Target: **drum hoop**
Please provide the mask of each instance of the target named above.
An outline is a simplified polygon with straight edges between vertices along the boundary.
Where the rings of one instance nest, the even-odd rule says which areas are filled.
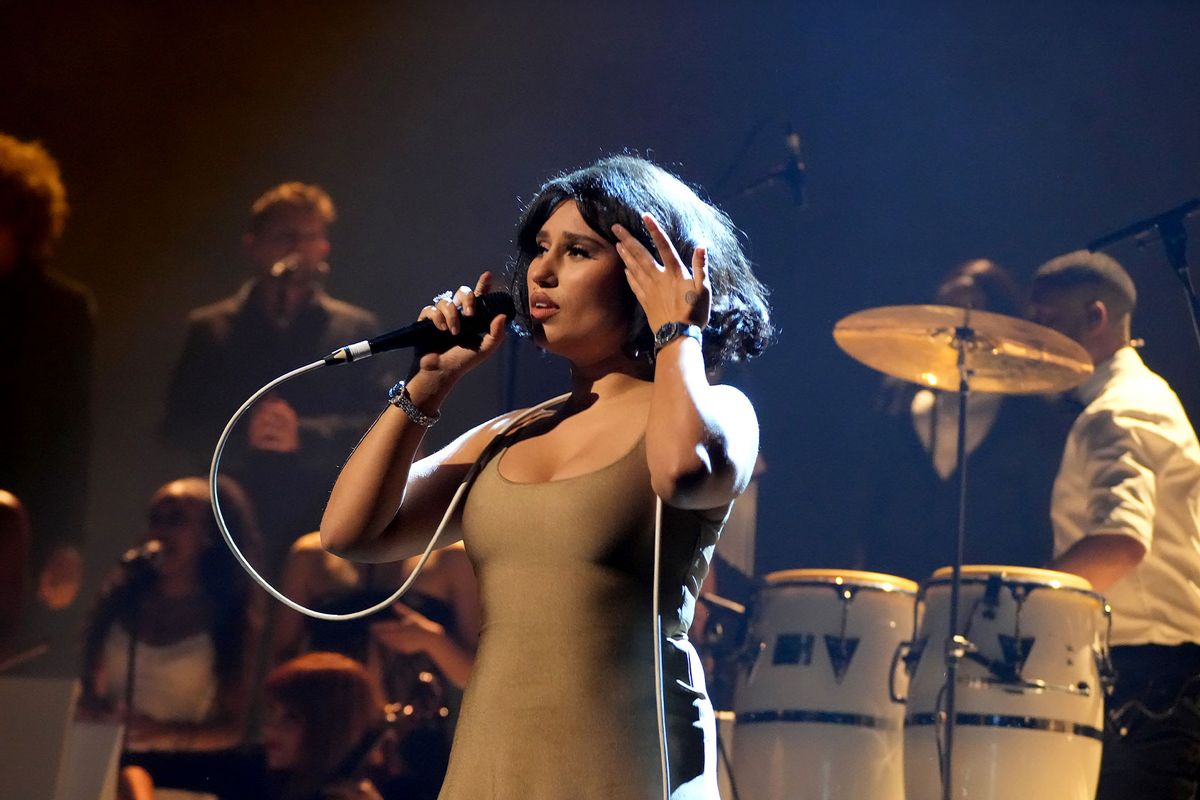
[[[1006,578],[1001,575],[1002,584],[1034,589],[1047,589],[1053,591],[1064,591],[1090,598],[1099,603],[1103,609],[1107,604],[1106,597],[1092,589],[1087,589],[1035,580],[1022,580]],[[952,578],[948,576],[931,579],[922,585],[918,593],[919,599],[923,601],[929,589],[936,587],[946,587],[952,583]],[[961,576],[960,584],[987,585],[989,578],[1000,573],[991,573],[987,575],[980,573]]]
[[[955,717],[956,725],[972,727],[995,727],[1045,731],[1055,733],[1067,733],[1103,742],[1103,731],[1095,727],[1070,721],[1039,717],[978,713],[957,713]],[[934,713],[915,713],[908,715],[904,722],[905,727],[923,727],[943,724]]]
[[[806,586],[841,587],[901,593],[916,596],[919,590],[918,583],[901,577],[882,573],[850,570],[826,570],[806,568],[769,573],[762,578],[761,588]]]
[[[838,584],[833,581],[805,580],[798,580],[766,585],[762,588],[790,588],[817,587],[836,590],[841,588],[878,592],[882,594],[893,594],[914,597],[919,593],[915,590],[910,590],[889,584],[846,583]]]
[[[981,564],[968,564],[962,566],[961,576],[964,581],[970,579],[986,579],[997,576],[1008,582],[1022,584],[1036,584],[1049,586],[1053,588],[1070,588],[1082,591],[1094,591],[1094,588],[1086,578],[1070,573],[1042,568],[1007,565]],[[945,566],[935,570],[925,583],[929,584],[951,580],[953,567]]]

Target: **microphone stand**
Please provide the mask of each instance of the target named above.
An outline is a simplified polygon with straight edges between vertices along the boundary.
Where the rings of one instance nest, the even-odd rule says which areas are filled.
[[[125,716],[122,727],[120,748],[119,752],[123,755],[127,753],[131,720],[134,713],[134,683],[136,675],[136,659],[141,607],[141,590],[145,582],[139,582],[143,585],[133,592],[132,601],[132,611],[130,619],[129,640],[127,649],[126,682],[124,694]]]
[[[805,192],[807,177],[805,173],[795,161],[790,160],[786,162],[775,164],[762,176],[721,197],[718,202],[725,203],[750,196],[765,188],[771,187],[781,183],[786,185],[791,189],[796,205],[802,209],[806,207]]]
[[[1186,259],[1187,235],[1184,220],[1194,211],[1200,208],[1200,198],[1194,198],[1157,216],[1142,220],[1089,243],[1087,247],[1092,252],[1099,251],[1118,241],[1157,229],[1162,239],[1169,264],[1182,283],[1188,303],[1198,347],[1200,347],[1200,299],[1197,295]]]
[[[944,747],[940,764],[943,800],[952,800],[952,764],[956,718],[956,693],[958,663],[974,648],[964,635],[959,632],[959,615],[961,576],[965,548],[967,480],[966,436],[967,404],[970,391],[970,370],[967,366],[966,355],[969,346],[974,343],[975,331],[970,326],[970,308],[966,308],[962,325],[955,328],[955,343],[960,381],[959,388],[959,416],[957,424],[956,463],[959,474],[959,494],[957,530],[951,580],[949,635],[945,643],[946,685],[945,689],[946,713],[944,732]]]

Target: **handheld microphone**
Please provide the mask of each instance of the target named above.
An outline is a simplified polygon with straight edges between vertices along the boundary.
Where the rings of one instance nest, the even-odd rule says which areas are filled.
[[[160,559],[163,545],[160,539],[152,539],[140,545],[129,549],[120,557],[120,565],[127,566],[153,563]]]
[[[455,346],[476,347],[489,329],[493,319],[502,314],[510,317],[514,314],[515,306],[511,295],[506,292],[498,291],[476,297],[474,315],[460,317],[461,331],[456,335],[439,329],[429,320],[422,320],[390,332],[336,349],[324,358],[325,365],[334,365],[361,360],[375,354],[401,348],[416,347],[425,352],[441,353]]]
[[[301,256],[297,253],[293,253],[273,263],[269,271],[270,277],[276,279],[287,277],[301,270],[302,264]],[[329,265],[325,262],[319,262],[314,267],[316,275],[325,276],[329,271]]]
[[[272,264],[269,273],[272,278],[279,278],[294,272],[299,268],[300,262],[300,256],[296,253],[292,253]]]

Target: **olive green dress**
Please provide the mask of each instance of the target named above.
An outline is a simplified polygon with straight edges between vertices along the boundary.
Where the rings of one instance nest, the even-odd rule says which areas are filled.
[[[651,488],[643,441],[615,463],[582,476],[536,484],[513,483],[503,476],[503,453],[522,433],[501,437],[470,491],[463,512],[464,540],[479,580],[483,615],[479,649],[462,708],[441,800],[652,800],[662,795],[655,705],[651,584],[656,499]],[[660,602],[664,636],[664,684],[673,800],[717,799],[715,772],[715,726],[698,658],[685,636],[721,524],[694,512],[665,507]]]

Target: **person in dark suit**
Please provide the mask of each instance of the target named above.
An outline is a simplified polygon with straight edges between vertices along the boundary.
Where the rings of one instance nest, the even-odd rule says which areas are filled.
[[[207,469],[216,442],[229,417],[250,394],[276,376],[321,357],[341,345],[365,339],[379,331],[373,313],[330,296],[322,286],[329,273],[329,228],[336,216],[332,199],[318,186],[291,181],[270,189],[254,202],[242,246],[254,274],[233,295],[190,312],[185,345],[168,388],[163,433],[196,470]],[[292,541],[315,527],[338,464],[379,410],[378,397],[387,384],[372,361],[347,370],[335,380],[300,380],[285,384],[260,400],[233,434],[223,465],[247,490],[259,515],[264,542],[263,557],[267,575],[277,575]]]

